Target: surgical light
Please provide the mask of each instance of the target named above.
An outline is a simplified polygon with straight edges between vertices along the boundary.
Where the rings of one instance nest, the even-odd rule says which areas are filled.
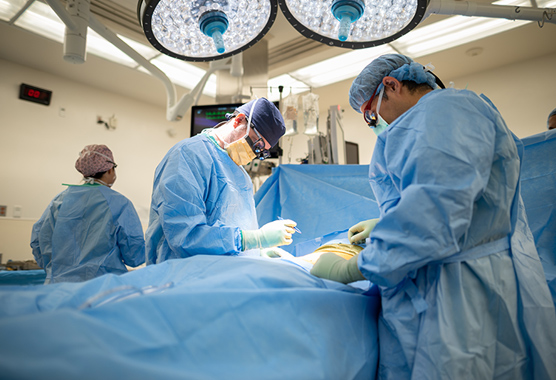
[[[194,0],[190,1],[176,0],[138,0],[138,17],[147,38],[152,45],[164,54],[180,59],[190,61],[208,61],[222,59],[236,54],[250,47],[263,38],[275,21],[278,8],[277,0]]]
[[[315,6],[315,0],[279,0],[280,7],[286,18],[295,29],[303,35],[307,37],[328,45],[354,49],[366,48],[381,45],[394,40],[407,33],[419,24],[425,14],[429,0],[324,0],[318,2],[319,6]]]
[[[415,29],[422,20],[431,14],[456,15],[538,21],[540,25],[546,22],[556,23],[556,10],[516,6],[501,6],[458,0],[190,0],[138,0],[138,13],[141,24],[150,43],[163,53],[182,60],[201,61],[217,60],[243,51],[261,39],[272,26],[278,5],[290,24],[302,35],[327,45],[351,49],[363,49],[391,43]]]

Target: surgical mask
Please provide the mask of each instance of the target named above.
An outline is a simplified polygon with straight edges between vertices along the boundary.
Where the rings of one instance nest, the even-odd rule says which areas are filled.
[[[90,184],[94,184],[96,183],[101,184],[108,187],[110,187],[114,184],[109,184],[99,179],[98,179],[91,177],[87,177],[83,179],[84,183]],[[115,179],[116,179],[115,177],[114,181],[115,183]]]
[[[251,147],[249,135],[252,118],[258,99],[253,103],[247,124],[247,129],[246,133],[244,137],[236,141],[226,145],[225,148],[229,155],[235,163],[241,166],[246,165],[249,163],[257,156]]]
[[[110,188],[111,186],[112,188],[113,183],[111,184],[109,184],[99,179],[96,179],[96,183],[97,182]]]
[[[378,120],[375,127],[373,128],[372,126],[371,128],[376,135],[379,136],[382,132],[388,128],[389,124],[379,115],[378,116]]]
[[[246,141],[245,137],[240,139],[227,145],[225,148],[227,152],[230,157],[237,165],[242,166],[247,164],[251,162],[256,156],[252,149],[250,144]]]
[[[385,130],[388,128],[389,124],[380,116],[379,111],[384,92],[384,87],[382,87],[380,91],[380,92],[377,104],[376,115],[373,115],[373,119],[377,120],[374,124],[374,126],[370,125],[370,126],[374,133],[378,136]]]

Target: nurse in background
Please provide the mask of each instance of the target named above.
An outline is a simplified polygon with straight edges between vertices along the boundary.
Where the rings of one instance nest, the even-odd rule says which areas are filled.
[[[70,185],[53,199],[37,223],[33,226],[31,240],[32,251],[36,261],[46,272],[45,284],[60,282],[78,282],[88,280],[107,273],[120,274],[128,271],[126,266],[135,267],[145,263],[145,247],[143,231],[139,218],[133,205],[126,197],[111,189],[116,179],[116,165],[112,153],[106,145],[88,145],[81,152],[74,166],[84,176],[84,185]]]
[[[466,90],[439,89],[439,82],[429,69],[402,54],[388,54],[373,60],[352,83],[349,102],[355,110],[362,113],[366,122],[378,136],[370,167],[369,179],[380,210],[380,220],[371,220],[352,227],[352,241],[370,237],[370,242],[354,259],[346,260],[325,252],[310,272],[317,276],[347,283],[365,278],[379,286],[381,294],[381,309],[378,328],[380,349],[378,379],[413,379],[441,380],[450,379],[525,379],[536,380],[556,378],[556,318],[554,306],[528,223],[520,193],[520,169],[523,144],[510,131],[499,112],[487,98]]]

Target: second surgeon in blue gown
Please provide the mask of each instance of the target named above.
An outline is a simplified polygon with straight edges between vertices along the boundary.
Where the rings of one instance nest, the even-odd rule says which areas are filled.
[[[251,179],[243,167],[257,157],[263,159],[268,156],[268,149],[275,145],[285,132],[284,122],[280,111],[265,97],[247,103],[237,109],[228,120],[211,129],[204,130],[202,134],[183,140],[171,148],[156,169],[154,181],[149,224],[146,235],[147,264],[156,264],[169,259],[184,258],[199,254],[220,255],[260,255],[260,248],[267,249],[290,243],[296,222],[289,220],[278,220],[267,224],[259,229],[257,219]]]
[[[355,110],[364,113],[365,119],[378,136],[370,167],[369,179],[380,209],[380,219],[361,223],[351,228],[354,240],[370,236],[370,243],[355,259],[345,260],[329,254],[321,256],[310,273],[345,283],[365,278],[380,286],[382,307],[379,323],[379,379],[554,379],[556,375],[556,315],[523,207],[519,186],[521,143],[510,131],[496,108],[486,99],[466,90],[437,89],[435,76],[423,66],[402,55],[393,54],[380,57],[370,63],[354,81],[350,90],[350,103]]]

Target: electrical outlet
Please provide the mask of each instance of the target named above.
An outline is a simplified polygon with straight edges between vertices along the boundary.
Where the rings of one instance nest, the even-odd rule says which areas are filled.
[[[116,129],[117,125],[117,119],[114,114],[113,116],[109,118],[109,122],[108,123],[111,129]]]
[[[3,205],[0,205],[0,217],[6,217],[7,215],[7,206]]]
[[[14,205],[13,213],[13,217],[16,218],[21,218],[22,212],[22,206],[18,205]]]

